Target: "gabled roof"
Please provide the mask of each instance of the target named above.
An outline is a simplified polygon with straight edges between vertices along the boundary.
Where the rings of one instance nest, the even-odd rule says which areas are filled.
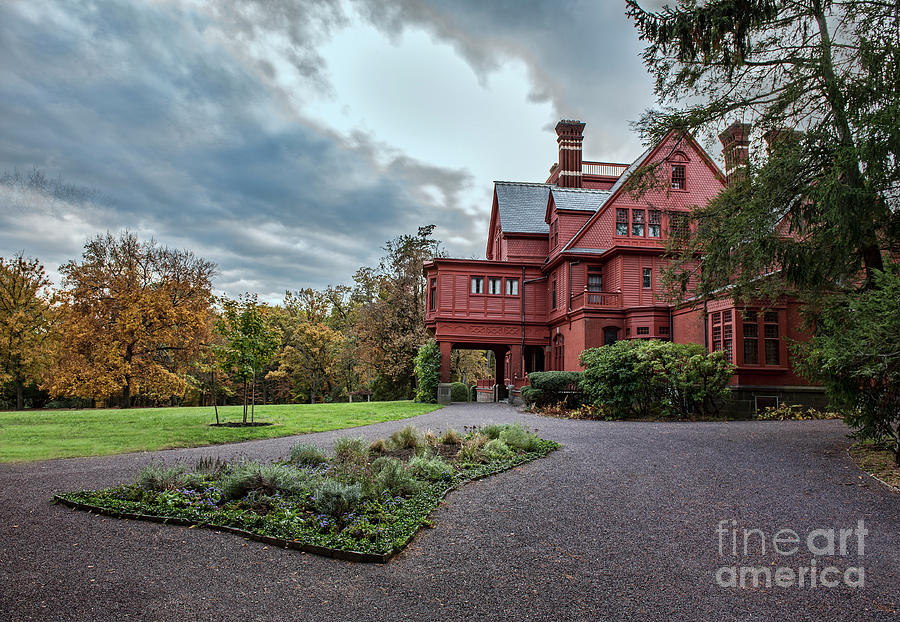
[[[650,154],[656,147],[650,147],[634,160],[631,164],[622,174],[608,191],[610,197],[614,194],[626,183],[628,179]]]
[[[501,230],[505,233],[549,233],[549,227],[544,218],[546,208],[551,187],[551,184],[544,184],[495,181],[495,191]]]
[[[597,211],[611,194],[610,190],[553,187],[551,192],[556,209],[561,210]]]
[[[573,236],[562,250],[564,252],[570,250],[581,237],[584,232],[598,219],[605,206],[622,193],[623,187],[633,173],[646,162],[652,160],[652,156],[666,144],[670,137],[679,131],[673,129],[658,143],[644,151],[623,173],[610,189],[606,200],[584,224],[578,232]],[[724,176],[706,152],[689,133],[682,137],[687,139],[696,149],[705,163],[714,173],[718,177],[724,181]]]

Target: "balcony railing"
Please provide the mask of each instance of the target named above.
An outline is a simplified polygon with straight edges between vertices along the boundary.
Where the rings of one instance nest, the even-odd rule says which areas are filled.
[[[570,305],[571,310],[586,309],[598,309],[621,308],[621,293],[617,292],[602,292],[587,291],[572,296]]]
[[[628,165],[607,163],[591,162],[582,162],[582,173],[588,175],[615,177],[619,177],[628,167]]]

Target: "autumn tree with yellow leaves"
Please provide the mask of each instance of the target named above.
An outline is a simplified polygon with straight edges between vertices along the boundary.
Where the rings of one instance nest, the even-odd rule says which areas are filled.
[[[166,248],[153,241],[142,241],[128,231],[116,235],[108,233],[94,237],[85,245],[82,260],[65,263],[59,270],[63,278],[61,314],[63,323],[57,357],[47,388],[53,395],[89,397],[102,400],[119,395],[121,407],[130,408],[134,396],[142,395],[155,399],[184,394],[185,382],[182,373],[208,339],[210,330],[211,280],[216,266],[188,251]]]
[[[13,382],[16,395],[16,410],[24,408],[24,390],[27,383],[39,383],[48,364],[52,346],[56,314],[49,280],[43,267],[37,259],[27,259],[20,253],[7,260],[0,256],[0,383]]]

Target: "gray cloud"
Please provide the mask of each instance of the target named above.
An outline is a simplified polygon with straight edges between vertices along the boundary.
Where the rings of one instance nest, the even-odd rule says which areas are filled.
[[[458,0],[450,3],[433,0],[354,0],[368,19],[389,34],[397,35],[409,27],[426,28],[440,39],[450,42],[484,80],[508,58],[519,58],[528,65],[532,84],[531,97],[536,100],[551,100],[556,114],[553,123],[560,118],[579,118],[589,123],[586,133],[587,156],[600,158],[624,158],[637,155],[639,145],[628,123],[638,117],[642,109],[652,105],[652,82],[640,60],[641,45],[630,22],[624,17],[624,2],[586,2],[582,0],[487,2],[480,0]],[[661,2],[647,2],[648,9],[658,9]]]
[[[471,181],[466,172],[437,168],[393,152],[362,133],[345,140],[299,119],[272,94],[263,69],[211,35],[210,20],[231,14],[230,29],[250,39],[301,13],[287,2],[271,13],[244,3],[222,4],[212,13],[197,13],[173,4],[142,6],[106,1],[74,5],[38,7],[12,4],[0,8],[0,102],[0,170],[37,168],[103,191],[104,202],[70,200],[7,185],[0,189],[0,255],[21,249],[44,260],[50,268],[77,255],[86,237],[96,232],[129,228],[171,246],[187,247],[220,264],[217,287],[232,294],[252,289],[269,298],[278,298],[284,290],[347,281],[358,265],[375,263],[385,240],[433,222],[443,232],[459,231],[471,244],[458,244],[454,251],[465,256],[480,252],[481,234],[459,197],[460,188]],[[294,61],[307,68],[312,83],[325,84],[319,61],[305,44],[305,34],[342,18],[326,3],[320,3],[324,17],[283,29],[287,41],[296,41]]]

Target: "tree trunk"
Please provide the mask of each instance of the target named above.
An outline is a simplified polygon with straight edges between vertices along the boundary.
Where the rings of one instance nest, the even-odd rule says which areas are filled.
[[[219,425],[220,423],[219,415],[217,407],[216,390],[216,376],[214,368],[212,374],[212,399],[214,407],[215,414],[216,420],[216,424]]]
[[[245,425],[247,422],[247,382],[246,377],[243,382],[243,414],[242,421]]]
[[[126,382],[122,390],[121,403],[120,407],[126,409],[131,408],[131,395],[130,378],[126,378]]]
[[[16,410],[20,411],[24,409],[24,380],[18,377],[15,382],[16,390]]]
[[[255,395],[256,385],[255,368],[253,371],[251,399],[251,422],[252,424],[255,420],[254,416],[255,412]]]

